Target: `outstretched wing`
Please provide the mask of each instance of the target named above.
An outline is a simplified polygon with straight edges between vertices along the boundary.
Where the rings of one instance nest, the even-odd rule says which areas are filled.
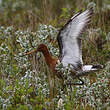
[[[85,28],[88,24],[90,22],[93,11],[93,9],[91,8],[87,10],[82,13],[79,13],[75,15],[68,21],[60,31],[57,37],[58,42],[60,51],[60,60],[64,67],[68,66],[68,64],[71,64],[74,69],[78,69],[82,67],[83,62],[82,61],[82,53],[81,40],[82,32],[83,32]]]

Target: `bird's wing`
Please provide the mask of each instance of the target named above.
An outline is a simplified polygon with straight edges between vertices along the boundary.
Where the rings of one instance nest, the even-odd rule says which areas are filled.
[[[57,37],[58,42],[60,51],[60,60],[64,67],[68,66],[68,64],[71,64],[75,70],[76,67],[76,69],[80,67],[82,67],[82,54],[81,39],[82,32],[83,32],[85,28],[88,24],[90,22],[93,11],[93,9],[91,8],[81,13],[79,13],[75,15],[72,17],[71,18],[64,26],[59,32],[58,36]]]

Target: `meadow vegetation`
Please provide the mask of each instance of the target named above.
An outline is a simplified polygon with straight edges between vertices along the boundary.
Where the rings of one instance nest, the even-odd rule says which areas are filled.
[[[56,110],[109,110],[110,108],[110,1],[108,0],[48,0],[1,0],[0,3],[0,110],[49,110],[47,109]],[[81,10],[83,11],[92,6],[94,9],[94,13],[91,24],[88,27],[86,31],[83,35],[82,42],[83,40],[83,58],[84,64],[95,64],[99,63],[105,66],[103,69],[91,75],[82,77],[85,83],[84,85],[80,86],[66,86],[64,90],[62,90],[61,86],[57,79],[56,79],[55,83],[55,87],[58,91],[56,96],[51,101],[49,98],[49,87],[48,78],[49,70],[45,62],[43,55],[39,53],[36,55],[34,54],[30,56],[22,56],[24,53],[34,49],[41,43],[47,44],[49,50],[53,56],[58,57],[59,53],[58,45],[56,41],[56,38],[59,30],[66,22],[71,16]],[[55,104],[50,108],[51,103]]]

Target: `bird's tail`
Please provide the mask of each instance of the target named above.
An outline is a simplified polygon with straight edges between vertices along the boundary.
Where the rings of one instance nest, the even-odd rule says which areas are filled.
[[[94,74],[92,73],[101,69],[103,69],[103,65],[97,64],[99,65],[87,65],[83,66],[82,71],[78,72],[77,70],[77,74],[72,78],[75,78],[83,76],[90,74]]]
[[[99,70],[103,68],[103,65],[97,64],[99,65],[87,65],[83,66],[82,70],[86,72],[92,71]]]

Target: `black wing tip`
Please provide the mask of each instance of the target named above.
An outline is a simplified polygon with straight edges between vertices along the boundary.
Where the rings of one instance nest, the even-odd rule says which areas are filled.
[[[95,13],[94,12],[94,11],[93,7],[89,7],[91,8],[88,8],[88,10],[90,13],[91,14]]]
[[[96,64],[98,65],[93,65],[92,68],[101,69],[103,69],[104,66],[100,64]]]

